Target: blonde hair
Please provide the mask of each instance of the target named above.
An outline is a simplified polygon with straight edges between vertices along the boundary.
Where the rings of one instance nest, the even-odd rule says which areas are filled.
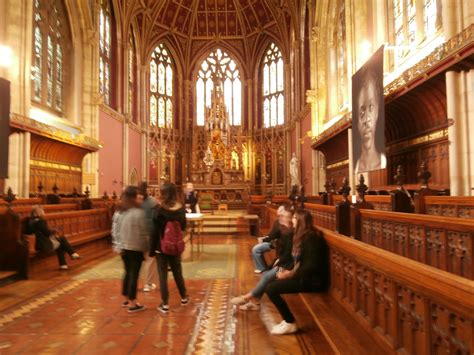
[[[32,208],[30,216],[33,218],[37,217],[42,218],[43,218],[45,213],[43,207],[40,205],[33,205]]]

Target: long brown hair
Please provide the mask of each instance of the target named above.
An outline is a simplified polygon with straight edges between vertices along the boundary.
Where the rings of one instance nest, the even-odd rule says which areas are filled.
[[[308,236],[310,232],[315,231],[313,224],[313,220],[312,216],[310,212],[304,209],[297,209],[294,213],[294,217],[296,217],[297,221],[296,227],[294,231],[293,244],[295,246],[299,246],[304,239]]]
[[[162,205],[169,208],[170,207],[174,207],[177,201],[177,189],[175,184],[169,182],[165,182],[162,186],[161,185],[160,192],[162,203]]]

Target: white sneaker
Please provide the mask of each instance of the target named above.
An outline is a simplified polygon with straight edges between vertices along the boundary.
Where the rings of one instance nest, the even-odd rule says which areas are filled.
[[[233,305],[242,305],[248,303],[248,300],[243,296],[239,296],[231,299],[230,302]]]
[[[273,327],[272,331],[271,329],[271,334],[275,335],[279,335],[290,334],[295,333],[298,329],[296,325],[296,323],[287,323],[286,321],[282,321],[281,323]]]
[[[73,253],[71,256],[72,259],[74,260],[79,259],[81,258],[79,254],[77,253]]]
[[[61,270],[68,270],[69,269],[68,265],[60,265],[59,268]]]
[[[149,284],[146,284],[143,289],[144,292],[149,292],[155,289],[156,289],[156,285],[153,283]]]
[[[260,274],[264,271],[263,270],[255,269],[254,272],[256,274]]]
[[[260,309],[260,305],[251,301],[248,302],[244,304],[239,306],[239,309],[242,310],[246,311],[251,310],[258,311]]]

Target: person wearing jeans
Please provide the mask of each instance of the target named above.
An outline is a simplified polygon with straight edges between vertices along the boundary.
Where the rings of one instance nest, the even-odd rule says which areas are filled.
[[[321,233],[314,228],[311,214],[305,210],[301,209],[296,211],[293,217],[293,223],[295,230],[293,242],[292,255],[296,266],[291,270],[279,270],[276,275],[276,280],[270,282],[266,287],[265,292],[280,313],[283,318],[282,322],[274,326],[270,333],[276,335],[289,334],[297,331],[297,328],[294,317],[282,295],[303,292],[314,292],[323,291],[327,289],[329,281],[329,251],[325,240]]]
[[[136,297],[137,284],[140,270],[144,256],[144,252],[148,250],[149,242],[149,237],[145,222],[145,213],[140,207],[137,198],[137,188],[133,186],[129,186],[125,190],[122,196],[125,210],[121,216],[120,231],[120,243],[122,259],[124,263],[125,270],[122,287],[122,294],[125,298],[122,305],[128,308],[128,312],[132,313],[144,310],[145,306],[137,302]]]
[[[178,222],[182,232],[186,227],[186,221],[185,210],[182,204],[177,201],[177,190],[176,185],[169,183],[164,183],[160,189],[160,196],[161,204],[157,209],[154,221],[155,225],[149,256],[156,256],[162,302],[156,309],[163,313],[168,313],[169,309],[168,274],[168,267],[170,267],[181,298],[181,305],[188,305],[188,298],[182,271],[180,255],[169,255],[164,253],[161,248],[161,240],[163,239],[167,223],[170,222]]]
[[[263,254],[269,251],[273,248],[273,243],[278,243],[280,238],[282,229],[285,227],[289,228],[290,223],[291,213],[288,208],[284,206],[280,206],[277,211],[277,219],[273,225],[271,230],[268,236],[261,238],[260,236],[258,239],[258,243],[252,249],[252,256],[255,264],[255,268],[254,273],[259,274],[268,269],[268,266],[266,262]],[[277,248],[277,256],[279,253],[279,248]]]

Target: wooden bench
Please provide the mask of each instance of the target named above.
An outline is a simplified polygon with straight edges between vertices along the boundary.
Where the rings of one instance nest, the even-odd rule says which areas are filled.
[[[430,215],[434,215],[448,217],[457,217],[461,218],[474,219],[474,196],[469,196],[465,197],[461,196],[424,196],[424,203],[425,213]]]
[[[361,209],[360,214],[361,231],[356,231],[355,237],[363,242],[408,258],[470,279],[474,279],[473,241],[474,237],[474,220],[447,217],[368,210]]]

